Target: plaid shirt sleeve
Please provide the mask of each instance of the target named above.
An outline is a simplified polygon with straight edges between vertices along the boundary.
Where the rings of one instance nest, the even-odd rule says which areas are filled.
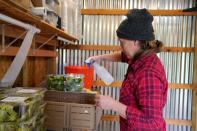
[[[127,119],[129,126],[137,130],[150,130],[148,131],[162,130],[162,128],[164,120],[162,118],[162,109],[165,103],[164,93],[164,89],[165,87],[162,82],[156,74],[152,71],[144,71],[139,77],[135,83],[133,84],[137,87],[136,90],[136,96],[138,100],[137,102],[138,107],[134,107],[130,106],[127,107],[126,112]]]

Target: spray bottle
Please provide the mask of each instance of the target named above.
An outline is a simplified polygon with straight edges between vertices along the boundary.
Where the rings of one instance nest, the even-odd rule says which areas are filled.
[[[85,63],[89,66],[93,65],[91,66],[93,66],[96,73],[100,78],[106,85],[110,85],[114,80],[114,79],[110,73],[102,66],[101,66],[97,63],[94,61],[90,61],[92,60],[89,59],[85,60]]]

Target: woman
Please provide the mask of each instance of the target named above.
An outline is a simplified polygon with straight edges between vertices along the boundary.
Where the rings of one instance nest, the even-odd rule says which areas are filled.
[[[114,61],[120,61],[128,63],[128,69],[120,91],[120,98],[119,102],[108,96],[98,95],[96,98],[97,105],[103,109],[112,109],[120,114],[120,131],[166,131],[166,125],[162,113],[164,106],[166,102],[168,82],[167,83],[165,72],[163,67],[156,53],[160,52],[161,48],[163,44],[159,41],[155,40],[154,31],[152,26],[153,16],[145,9],[133,9],[128,12],[127,17],[124,21],[122,21],[117,30],[117,35],[120,42],[121,47],[122,51],[111,54],[108,54],[89,57],[93,61],[105,60]]]

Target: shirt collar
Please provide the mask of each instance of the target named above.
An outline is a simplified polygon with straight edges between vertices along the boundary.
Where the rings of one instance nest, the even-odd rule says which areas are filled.
[[[156,53],[151,53],[153,54],[144,55],[139,58],[135,61],[129,60],[128,64],[129,64],[134,71],[141,67],[141,66],[145,64],[145,62],[153,60],[152,59],[152,58],[155,54]]]

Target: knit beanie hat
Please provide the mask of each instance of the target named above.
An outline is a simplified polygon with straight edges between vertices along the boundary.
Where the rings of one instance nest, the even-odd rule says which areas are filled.
[[[131,11],[130,9],[127,15],[127,18],[121,22],[116,32],[118,37],[121,38],[123,38],[129,40],[142,40],[151,41],[155,39],[155,37],[153,27],[152,25],[153,17],[146,9],[132,9]]]

